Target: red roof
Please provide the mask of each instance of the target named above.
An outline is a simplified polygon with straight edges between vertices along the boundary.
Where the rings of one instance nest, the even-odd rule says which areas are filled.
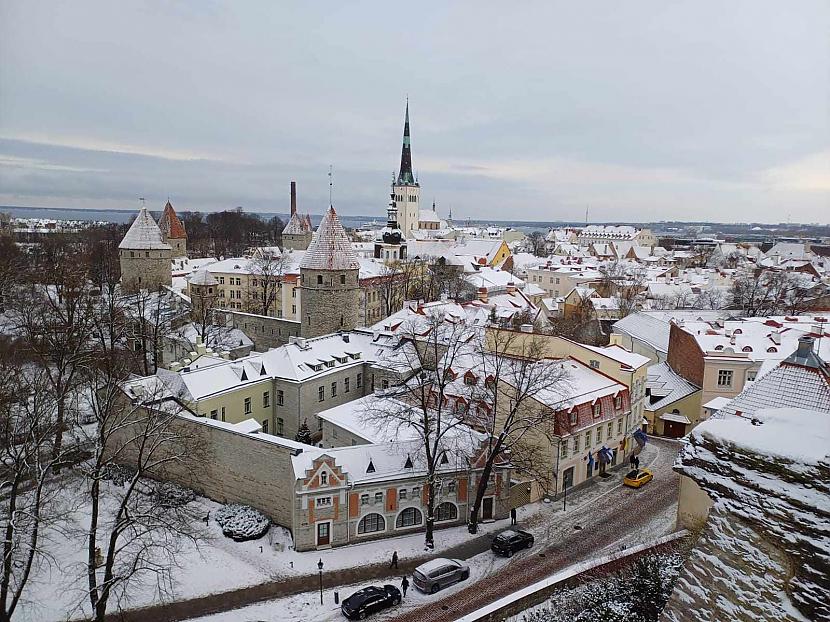
[[[159,221],[159,227],[164,234],[169,239],[181,239],[187,237],[184,226],[177,216],[169,199],[165,206],[161,217]]]

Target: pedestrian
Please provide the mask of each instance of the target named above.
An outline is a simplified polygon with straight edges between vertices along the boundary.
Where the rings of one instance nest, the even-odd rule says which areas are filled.
[[[634,460],[635,468],[638,469],[639,469],[639,465],[640,463],[639,458],[635,456]]]
[[[398,567],[398,556],[397,551],[394,551],[391,559],[390,568],[394,568],[397,569]]]
[[[516,508],[511,508],[510,514],[511,520],[511,525],[516,525],[517,523],[517,513]]]
[[[404,598],[406,597],[406,593],[409,585],[409,582],[406,576],[402,577],[401,585],[402,593]]]
[[[631,468],[635,468],[635,458],[636,458],[634,454],[631,454],[629,461]]]

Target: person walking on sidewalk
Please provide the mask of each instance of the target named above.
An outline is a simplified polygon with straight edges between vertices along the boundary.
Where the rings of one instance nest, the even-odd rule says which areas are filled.
[[[511,509],[510,513],[511,521],[511,525],[513,526],[517,524],[517,511],[515,507]]]
[[[640,469],[639,468],[640,461],[639,458],[635,456],[634,460],[634,464],[636,469]]]
[[[402,577],[401,585],[402,593],[404,598],[406,597],[406,593],[409,585],[409,582],[406,576]]]
[[[398,556],[397,551],[394,551],[392,555],[390,566],[390,568],[394,568],[397,569],[398,567]]]

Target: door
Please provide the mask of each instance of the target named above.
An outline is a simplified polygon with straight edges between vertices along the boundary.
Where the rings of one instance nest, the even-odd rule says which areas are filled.
[[[685,430],[686,424],[670,421],[664,421],[664,434],[671,438],[682,438],[685,434]]]
[[[317,524],[317,546],[326,546],[330,544],[330,522],[323,522]]]
[[[482,517],[483,520],[489,520],[493,518],[493,497],[483,498]]]
[[[570,488],[573,486],[574,467],[570,467],[564,471],[563,478],[563,489]]]

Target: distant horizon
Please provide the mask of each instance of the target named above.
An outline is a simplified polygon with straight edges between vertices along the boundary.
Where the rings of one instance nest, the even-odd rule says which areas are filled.
[[[663,224],[702,225],[755,225],[796,227],[800,226],[821,227],[828,227],[828,224],[815,222],[776,222],[754,221],[703,221],[669,220],[639,221],[631,220],[597,221],[553,220],[502,220],[466,218],[452,219],[455,226],[461,226],[467,222],[479,224],[487,223],[495,225],[511,224],[524,227],[539,225],[587,226],[596,225],[629,226]],[[34,210],[75,212],[135,214],[141,208],[107,208],[97,207],[91,208],[21,205],[0,205],[0,211],[13,210]],[[174,209],[179,213],[198,213],[207,214],[240,209],[250,214],[277,216],[281,217],[290,216],[290,212],[253,210],[240,206],[211,210],[179,209],[173,204]],[[349,220],[383,221],[386,215],[354,214],[337,214]],[[163,204],[157,208],[146,206],[151,213],[162,213]],[[298,210],[320,220],[324,214]]]

